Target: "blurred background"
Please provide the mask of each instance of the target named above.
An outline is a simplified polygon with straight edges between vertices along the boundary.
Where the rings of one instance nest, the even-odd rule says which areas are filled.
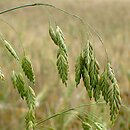
[[[37,120],[43,119],[55,113],[64,109],[80,105],[81,104],[94,102],[94,100],[90,101],[82,83],[78,88],[75,88],[74,73],[74,67],[76,59],[80,52],[88,37],[88,33],[95,50],[97,58],[101,67],[101,72],[103,71],[105,64],[106,57],[104,49],[101,43],[97,37],[88,26],[84,27],[79,20],[49,7],[40,7],[26,8],[0,15],[0,32],[12,45],[21,57],[23,56],[22,45],[23,45],[27,55],[32,61],[36,77],[35,91],[37,96],[36,100],[37,102],[36,114]],[[109,107],[105,105],[98,105],[90,106],[80,109],[94,115],[107,127],[108,130],[130,130],[130,58],[130,0],[47,0],[49,1],[41,0],[29,0],[31,1],[23,0],[0,0],[0,11],[16,6],[35,2],[50,3],[73,14],[77,15],[84,19],[85,22],[90,24],[93,28],[97,30],[103,40],[109,56],[119,84],[121,93],[122,101],[128,108],[122,106],[117,120],[113,126],[110,124]],[[25,125],[24,120],[27,110],[26,104],[20,99],[19,95],[12,85],[10,77],[13,69],[20,73],[19,65],[10,55],[3,46],[4,45],[0,44],[0,66],[5,76],[5,81],[0,81],[0,130],[23,130]],[[67,88],[62,84],[60,79],[59,79],[56,67],[56,56],[57,48],[53,43],[48,34],[49,18],[52,24],[56,24],[62,29],[64,33],[69,54],[69,79]],[[51,120],[42,125],[37,129],[44,130],[49,126],[58,130],[82,130],[81,124],[74,115],[72,112],[71,114],[64,115]]]

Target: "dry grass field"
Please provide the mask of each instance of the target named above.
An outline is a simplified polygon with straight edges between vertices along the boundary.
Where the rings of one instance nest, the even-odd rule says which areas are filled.
[[[74,75],[74,67],[76,59],[80,52],[88,37],[88,32],[96,52],[96,56],[100,63],[102,70],[105,64],[106,55],[105,54],[104,48],[98,38],[87,25],[85,28],[78,19],[48,7],[29,7],[31,8],[22,9],[4,14],[0,16],[0,32],[12,45],[22,57],[22,44],[27,55],[32,61],[36,77],[36,82],[35,89],[37,97],[37,101],[36,116],[38,120],[45,118],[55,113],[64,109],[86,103],[90,103],[95,102],[89,100],[88,96],[82,84],[77,88],[75,88]],[[95,115],[106,126],[108,130],[130,130],[130,0],[48,0],[47,2],[76,15],[80,16],[87,23],[97,30],[103,40],[104,44],[106,48],[120,86],[121,95],[123,104],[128,107],[121,107],[120,113],[117,120],[113,126],[110,124],[108,106],[104,105],[97,105],[86,107],[80,111],[84,110],[88,113]],[[23,120],[27,110],[25,105],[19,97],[10,80],[12,70],[20,71],[18,65],[16,62],[5,49],[1,43],[0,46],[0,66],[5,75],[5,81],[0,81],[0,130],[23,130],[25,124]],[[62,29],[64,33],[69,54],[69,62],[70,66],[69,71],[69,79],[67,88],[63,85],[58,77],[55,62],[56,64],[56,53],[57,49],[50,38],[48,33],[49,19],[52,23],[56,23]],[[46,130],[48,124],[57,130],[82,130],[81,125],[73,115],[73,113],[71,113],[66,116],[64,115],[51,120],[42,125],[37,129],[42,130]],[[46,3],[46,0],[29,0],[31,1],[23,0],[0,0],[0,11],[19,5],[28,3],[39,2]]]

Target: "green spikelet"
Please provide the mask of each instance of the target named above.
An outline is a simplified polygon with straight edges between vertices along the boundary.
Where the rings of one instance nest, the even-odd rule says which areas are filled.
[[[118,86],[116,78],[113,70],[110,63],[108,62],[106,67],[100,78],[99,84],[100,88],[101,91],[105,101],[107,102],[105,103],[109,103],[110,109],[110,118],[111,116],[110,120],[113,122],[111,123],[114,123],[116,119],[119,112],[119,111],[121,104],[121,99],[120,95],[119,86]]]
[[[34,130],[35,128],[35,115],[33,110],[31,109],[30,109],[27,114],[25,118],[26,124],[26,130]]]
[[[97,64],[97,62],[95,58],[92,58],[90,64],[89,74],[90,76],[90,83],[92,87],[93,91],[93,96],[95,99],[96,102],[100,97],[100,90],[98,85],[99,79],[99,68]]]
[[[27,77],[31,82],[35,83],[35,78],[34,73],[31,62],[25,57],[22,59],[22,63],[20,64],[22,64],[22,68],[24,72]]]
[[[81,77],[82,75],[83,61],[82,52],[79,57],[78,56],[77,61],[75,65],[75,79],[76,85],[77,87],[80,82]]]
[[[64,83],[67,87],[68,73],[68,64],[67,57],[63,50],[61,49],[59,49],[57,56],[57,66],[60,77],[62,79],[63,85]]]
[[[112,123],[114,123],[116,119],[119,112],[119,111],[121,104],[121,99],[120,95],[119,86],[118,86],[116,78],[113,70],[110,63],[108,61],[107,66],[107,74],[109,79],[111,83],[111,84],[108,91],[108,95],[110,110],[110,114]]]
[[[58,48],[61,48],[65,53],[67,56],[67,49],[66,48],[64,35],[62,31],[59,27],[60,26],[56,26],[56,30],[54,32],[54,30],[50,24],[49,29],[49,33],[51,37],[51,38],[56,45],[60,47]]]
[[[36,97],[33,89],[29,86],[30,87],[27,87],[26,95],[26,99],[27,103],[29,109],[35,109],[35,101]]]
[[[90,65],[89,73],[91,80],[91,85],[93,89],[95,89],[97,84],[98,84],[98,75],[99,73],[97,69],[96,68],[95,63],[95,59],[92,59]]]
[[[105,101],[106,101],[107,104],[108,102],[108,97],[109,83],[107,77],[107,71],[105,70],[101,75],[99,83],[99,86],[102,93],[102,97],[103,96]]]
[[[4,42],[4,44],[6,48],[10,53],[16,60],[19,60],[19,58],[17,54],[13,48],[10,44],[10,43],[5,40],[3,40]]]
[[[113,71],[110,63],[108,61],[107,66],[107,73],[108,77],[111,82],[112,83],[116,83],[118,81],[116,79]]]
[[[92,97],[92,89],[90,83],[90,79],[89,74],[85,66],[83,66],[82,74],[84,85],[85,86],[88,93],[89,98],[91,99]]]
[[[59,27],[58,25],[56,28],[56,33],[57,41],[59,48],[61,48],[64,52],[67,56],[68,54],[67,53],[67,49],[65,43],[65,39],[62,31]]]
[[[84,60],[85,64],[85,66],[89,74],[90,79],[90,83],[91,89],[93,92],[93,96],[95,99],[96,102],[100,97],[100,92],[98,84],[99,78],[99,70],[100,68],[98,62],[95,57],[94,54],[93,48],[90,41],[88,40],[85,47],[83,51]]]
[[[90,41],[88,40],[82,52],[81,51],[82,57],[82,66],[80,69],[80,58],[78,58],[75,69],[75,78],[76,84],[77,86],[80,82],[81,74],[82,71],[82,76],[84,83],[84,87],[85,85],[87,92],[88,90],[88,94],[91,100],[92,97],[92,92],[95,99],[96,102],[100,97],[100,92],[101,94],[98,83],[99,81],[99,68],[100,70],[99,64],[94,55],[93,47],[92,46]]]
[[[93,55],[93,49],[90,49],[90,44],[89,40],[88,40],[86,45],[83,51],[84,60],[86,65],[87,70],[89,71],[90,64],[91,60],[91,55]],[[91,51],[91,52],[90,53],[90,51]]]
[[[58,45],[56,34],[52,26],[50,24],[49,27],[49,33],[51,37],[51,38],[56,45]]]
[[[23,100],[26,96],[26,92],[25,85],[22,74],[16,74],[13,70],[12,78],[12,82],[14,86],[18,91],[21,96],[21,97]]]
[[[3,80],[4,80],[4,75],[0,69],[0,79]]]
[[[54,30],[50,25],[49,29],[49,33],[51,37],[51,38],[54,42],[59,48],[57,55],[57,64],[58,72],[62,81],[62,83],[66,85],[67,87],[68,74],[68,70],[69,66],[68,63],[68,56],[66,47],[65,42],[64,36],[62,31],[57,25],[56,28],[55,32]]]
[[[98,85],[97,84],[93,91],[93,96],[96,102],[100,99],[101,92]]]

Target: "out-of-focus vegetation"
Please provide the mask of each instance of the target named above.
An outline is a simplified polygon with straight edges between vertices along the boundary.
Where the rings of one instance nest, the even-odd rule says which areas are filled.
[[[36,113],[37,119],[45,118],[65,108],[76,106],[80,104],[94,102],[90,101],[84,87],[81,85],[77,88],[75,88],[74,75],[74,67],[75,61],[84,43],[83,43],[87,38],[87,33],[90,33],[90,29],[85,30],[79,20],[50,8],[46,7],[33,7],[11,12],[6,14],[0,15],[0,33],[13,44],[12,45],[21,56],[22,50],[21,42],[33,63],[34,69],[36,76],[36,82],[35,89],[37,96],[37,106]],[[130,102],[130,29],[130,0],[70,0],[72,1],[66,0],[49,0],[47,2],[74,14],[78,15],[95,28],[102,38],[115,71],[120,87],[123,105],[129,106]],[[0,80],[0,130],[22,130],[24,127],[24,121],[23,119],[27,111],[25,105],[20,99],[10,80],[11,72],[15,69],[19,71],[16,63],[13,59],[0,43],[0,66],[5,75],[5,82]],[[69,62],[70,66],[69,71],[69,84],[66,89],[59,79],[55,64],[56,60],[56,48],[49,37],[48,30],[49,23],[48,18],[60,26],[64,32],[69,53]],[[96,105],[83,108],[86,112],[97,116],[100,122],[104,122],[108,129],[115,130],[126,130],[130,129],[130,108],[122,107],[121,108],[118,118],[113,127],[110,125],[108,108],[104,105]],[[47,122],[41,126],[40,130],[49,125],[58,130],[81,130],[81,125],[73,115],[73,112],[65,116],[58,117]],[[96,52],[97,58],[101,64],[102,70],[104,66],[106,57],[103,46],[95,35],[91,33],[91,38]],[[24,0],[18,1],[14,0],[10,2],[9,0],[0,0],[0,10],[6,9],[21,4],[35,2],[34,0],[28,1]],[[41,0],[40,2],[46,2]]]

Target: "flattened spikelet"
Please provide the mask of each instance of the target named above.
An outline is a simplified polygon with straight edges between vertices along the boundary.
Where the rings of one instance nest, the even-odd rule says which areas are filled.
[[[28,85],[26,92],[26,98],[27,104],[29,109],[34,109],[35,107],[35,101],[36,97],[33,89],[29,86]]]
[[[10,53],[16,60],[19,60],[19,58],[17,54],[13,48],[10,44],[10,43],[5,40],[3,40],[4,42],[4,44],[6,48]]]
[[[68,73],[68,67],[69,69],[68,60],[68,56],[66,47],[65,42],[64,36],[62,31],[57,25],[56,28],[55,32],[54,30],[50,25],[49,29],[49,33],[51,37],[55,44],[59,47],[57,55],[57,64],[58,72],[62,81],[62,83],[66,85],[67,87]]]
[[[22,66],[22,68],[24,72],[27,77],[31,82],[35,83],[35,78],[33,68],[31,63],[25,56],[22,60],[22,64],[21,62]]]
[[[113,71],[110,63],[108,61],[107,66],[107,73],[109,80],[113,83],[117,82]]]
[[[106,101],[107,104],[108,102],[108,97],[109,83],[107,78],[107,74],[106,69],[102,74],[100,78],[99,85],[100,89],[102,92],[102,96],[103,96],[105,101]]]
[[[23,100],[26,96],[26,92],[25,85],[22,74],[16,74],[13,70],[12,78],[12,82],[14,86],[18,91],[21,96],[21,97]]]
[[[66,54],[63,53],[63,50],[59,49],[57,56],[57,64],[58,72],[63,83],[64,84],[67,86],[68,74],[68,63],[67,59]]]
[[[51,37],[51,38],[56,45],[60,47],[58,48],[61,48],[65,53],[67,56],[67,51],[65,43],[65,39],[62,31],[59,27],[60,26],[56,26],[56,30],[53,29],[51,25],[49,27],[49,33]]]
[[[107,66],[107,71],[108,77],[111,83],[111,86],[109,87],[108,94],[109,103],[110,109],[110,114],[111,118],[110,118],[112,122],[113,123],[114,123],[116,119],[119,112],[119,111],[121,104],[121,100],[120,93],[116,78],[113,70],[110,63],[108,61]]]
[[[100,86],[98,85],[99,81],[99,76],[100,78],[99,74],[99,70],[100,68],[98,62],[94,56],[93,62],[92,60],[93,64],[92,62],[93,70],[93,74],[90,69],[91,84],[91,85],[93,89],[93,96],[95,99],[96,102],[100,97],[101,91],[100,90]]]
[[[82,77],[84,82],[84,86],[85,86],[87,91],[90,98],[92,98],[92,94],[93,92],[93,96],[95,99],[96,102],[100,97],[100,92],[101,94],[98,83],[99,81],[99,68],[100,70],[99,64],[94,55],[94,51],[90,41],[88,40],[85,47],[81,53],[83,55],[82,58],[82,66],[80,69],[80,58],[78,58],[78,60],[76,64],[75,75],[76,86],[77,85],[78,85],[80,81],[81,75],[81,71],[82,73]]]
[[[89,74],[86,68],[85,67],[84,65],[83,67],[82,74],[84,85],[85,86],[88,93],[89,98],[91,99],[92,97],[92,89],[90,83],[90,79]]]
[[[104,71],[101,76],[99,83],[100,88],[102,92],[102,94],[106,103],[109,103],[110,109],[110,118],[111,116],[110,120],[113,122],[111,123],[114,123],[116,119],[120,108],[121,102],[120,92],[119,89],[115,75],[110,63],[108,62],[106,67]]]
[[[30,109],[27,114],[25,118],[26,122],[26,130],[34,130],[35,126],[35,115],[33,110],[31,109]]]
[[[50,24],[49,29],[49,33],[51,37],[51,38],[56,45],[58,45],[57,40],[56,34],[52,26]]]
[[[98,85],[97,84],[93,91],[93,96],[95,100],[96,101],[97,101],[101,98],[100,97],[101,92]]]
[[[67,56],[68,54],[67,53],[67,49],[65,43],[65,39],[62,31],[59,27],[58,25],[56,28],[56,33],[57,41],[59,48],[60,48],[64,51]]]
[[[75,65],[75,78],[76,86],[79,86],[77,85],[81,82],[80,81],[82,74],[83,62],[83,58],[81,53],[80,55],[77,59],[77,61]]]
[[[90,46],[89,41],[87,41],[87,43],[83,51],[83,55],[86,66],[88,71],[89,71],[90,64],[91,58],[91,56],[89,56],[93,53],[90,53],[90,48],[89,44]]]

